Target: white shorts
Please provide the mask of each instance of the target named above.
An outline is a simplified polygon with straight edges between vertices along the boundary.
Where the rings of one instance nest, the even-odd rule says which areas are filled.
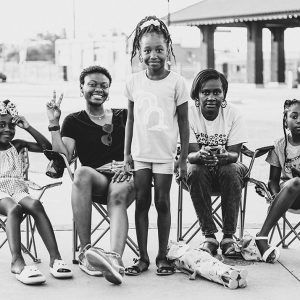
[[[21,191],[16,193],[12,195],[8,195],[10,194],[4,192],[0,190],[0,200],[4,198],[11,198],[17,203],[19,202],[26,197],[30,197],[32,196],[28,193],[24,191]]]
[[[155,163],[138,161],[134,161],[134,171],[137,171],[143,169],[148,169],[152,170],[152,173],[159,174],[173,174],[174,172],[174,166],[173,162],[165,163]]]

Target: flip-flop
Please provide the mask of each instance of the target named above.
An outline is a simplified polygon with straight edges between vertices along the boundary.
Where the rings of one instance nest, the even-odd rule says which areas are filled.
[[[233,238],[225,238],[221,241],[220,246],[220,247],[222,251],[222,255],[228,258],[234,258],[232,259],[242,258],[240,249],[239,248],[236,242]]]
[[[66,278],[70,278],[73,276],[73,272],[72,271],[64,261],[62,260],[55,259],[52,267],[50,267],[50,272],[53,276],[53,277],[62,279]]]
[[[130,276],[137,276],[141,274],[143,272],[147,271],[149,267],[149,261],[145,261],[141,259],[135,259],[137,258],[133,259],[134,263],[135,264],[129,267],[125,268],[125,275]],[[144,264],[144,267],[141,267],[140,261],[141,262]]]
[[[44,283],[46,280],[45,276],[40,272],[36,266],[25,266],[22,271],[18,274],[15,274],[16,279],[23,283],[27,285],[31,285],[40,284]]]

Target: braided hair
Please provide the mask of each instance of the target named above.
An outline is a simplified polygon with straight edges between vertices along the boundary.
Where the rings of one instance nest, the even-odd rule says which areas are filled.
[[[221,73],[212,68],[208,68],[208,69],[201,70],[196,76],[192,84],[190,95],[193,100],[199,100],[199,94],[204,84],[208,81],[212,79],[220,79],[222,86],[224,95],[224,99],[226,99],[226,97],[228,89],[228,82],[225,76]]]
[[[294,99],[290,100],[285,100],[284,104],[283,121],[283,128],[285,140],[284,153],[285,158],[284,159],[284,165],[286,164],[287,160],[287,143],[288,139],[287,128],[288,130],[287,121],[287,114],[291,106],[299,103],[300,105],[300,100]]]
[[[166,42],[167,46],[173,57],[175,61],[176,61],[172,45],[172,40],[169,32],[167,27],[164,22],[155,16],[147,16],[139,22],[136,27],[132,34],[130,36],[134,33],[134,37],[131,55],[131,64],[134,57],[135,57],[137,53],[140,49],[140,42],[143,35],[149,33],[153,33],[162,34]]]

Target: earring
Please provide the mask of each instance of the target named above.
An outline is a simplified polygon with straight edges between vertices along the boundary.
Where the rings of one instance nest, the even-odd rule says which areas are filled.
[[[224,98],[221,103],[221,107],[224,108],[227,106],[227,102]]]
[[[142,64],[143,63],[143,59],[140,53],[139,54],[139,60]]]
[[[80,91],[80,97],[83,97],[83,93],[84,92]]]
[[[197,98],[195,101],[195,106],[198,107],[200,106],[200,102]]]

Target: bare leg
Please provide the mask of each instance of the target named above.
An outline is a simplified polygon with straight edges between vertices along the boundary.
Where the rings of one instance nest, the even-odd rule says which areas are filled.
[[[168,245],[170,229],[171,222],[170,205],[170,189],[172,181],[172,174],[154,174],[155,201],[155,205],[157,210],[158,215],[157,222],[158,229],[159,247],[157,259],[166,262],[167,247]]]
[[[269,210],[268,214],[260,231],[256,236],[267,236],[273,227],[287,210],[294,204],[298,201],[300,206],[300,197],[299,199],[300,191],[300,178],[296,177],[297,178],[290,179],[276,197],[273,202]],[[264,240],[260,240],[256,242],[259,249],[263,254],[268,247],[268,242]]]
[[[11,253],[12,254],[11,271],[13,273],[19,274],[23,269],[26,264],[22,255],[21,250],[21,237],[20,226],[22,219],[23,210],[21,206],[14,202],[14,200],[10,198],[4,198],[0,200],[0,213],[7,216],[6,229],[6,233]]]
[[[50,257],[50,266],[52,267],[55,259],[61,259],[53,229],[52,225],[47,215],[41,202],[33,199],[29,197],[25,197],[27,198],[22,199],[19,203],[22,207],[26,213],[30,214],[34,218],[37,229],[49,253]]]
[[[140,258],[142,262],[149,262],[149,258],[147,250],[148,230],[149,223],[148,214],[150,208],[151,202],[151,191],[152,171],[149,169],[142,169],[135,172],[134,179],[135,186],[136,192],[136,202],[135,219],[137,238],[140,254]]]
[[[79,237],[82,249],[87,245],[91,243],[91,223],[92,201],[92,193],[99,195],[105,195],[108,184],[107,178],[93,169],[89,167],[81,167],[76,170],[74,180],[72,187],[72,192],[71,199],[73,212],[73,216],[76,227]]]
[[[122,257],[124,250],[128,233],[128,222],[127,209],[134,199],[135,194],[134,189],[133,181],[128,182],[126,181],[124,182],[120,182],[110,183],[109,187],[108,196],[108,205],[107,203],[109,218],[110,216],[110,244],[111,250],[121,255]]]

